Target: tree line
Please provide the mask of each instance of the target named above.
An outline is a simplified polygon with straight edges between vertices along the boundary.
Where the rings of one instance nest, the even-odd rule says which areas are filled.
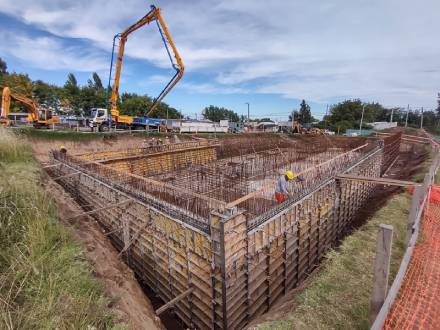
[[[62,113],[77,115],[89,116],[92,108],[104,108],[108,106],[108,100],[112,91],[104,87],[101,79],[95,71],[85,85],[80,86],[74,74],[70,72],[63,86],[52,85],[40,80],[33,81],[27,74],[8,72],[7,65],[5,61],[0,58],[0,86],[9,86],[13,92],[19,93],[36,101],[39,105],[56,111]],[[118,108],[122,114],[136,116],[144,116],[146,112],[152,104],[153,100],[150,96],[124,92],[118,99]],[[161,102],[151,116],[155,118],[167,118],[174,119],[181,118],[182,114],[176,109],[163,102]],[[19,112],[22,105],[12,101],[11,108],[11,112]]]
[[[70,72],[63,86],[58,86],[39,80],[32,81],[27,74],[8,72],[6,62],[0,58],[0,86],[8,86],[14,91],[34,99],[39,104],[59,112],[65,112],[71,114],[89,116],[91,108],[100,107],[106,107],[111,91],[103,86],[102,80],[95,71],[85,85],[80,87],[74,74]],[[390,121],[392,116],[392,120],[398,122],[400,126],[405,125],[406,120],[409,127],[420,127],[422,119],[422,109],[408,112],[408,117],[406,109],[396,108],[387,108],[376,102],[363,102],[359,99],[346,100],[330,106],[328,114],[320,121],[316,120],[312,115],[311,107],[305,100],[301,101],[299,109],[292,112],[289,116],[289,121],[295,120],[304,125],[314,123],[315,127],[326,128],[342,133],[351,128],[357,129],[360,125],[363,110],[363,128],[368,129],[367,123],[381,121]],[[118,108],[122,114],[136,116],[144,116],[154,100],[149,96],[123,92],[118,99]],[[211,105],[204,108],[202,112],[204,118],[216,122],[223,120],[228,120],[232,122],[245,122],[247,117],[238,115],[235,111],[222,107]],[[440,93],[438,99],[438,106],[436,110],[423,111],[423,127],[440,134]],[[152,116],[156,118],[167,118],[174,119],[183,118],[182,114],[176,109],[163,102],[156,109]],[[21,105],[13,102],[11,111],[17,111]],[[270,118],[260,118],[253,121],[270,121]]]
[[[318,127],[324,128],[329,128],[334,131],[344,132],[348,129],[359,129],[362,120],[362,129],[369,129],[367,123],[376,122],[397,122],[399,126],[406,126],[416,128],[420,128],[423,116],[423,127],[435,133],[439,133],[440,115],[440,97],[438,101],[438,106],[436,110],[424,110],[420,109],[408,111],[408,109],[398,108],[388,108],[376,102],[369,103],[363,102],[359,99],[347,100],[331,106],[328,113],[318,125]]]

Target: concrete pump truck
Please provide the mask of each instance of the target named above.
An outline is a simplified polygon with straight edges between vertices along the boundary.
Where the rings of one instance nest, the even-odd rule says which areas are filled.
[[[170,91],[182,77],[184,72],[184,65],[175,45],[171,37],[168,29],[161,15],[161,9],[152,5],[150,11],[137,22],[128,28],[124,32],[114,35],[108,86],[108,92],[111,88],[111,95],[108,108],[96,108],[92,109],[89,125],[93,132],[96,128],[100,131],[106,131],[113,127],[125,128],[132,127],[144,127],[151,122],[157,122],[157,119],[148,118],[154,111],[162,100]],[[147,24],[155,21],[157,26],[172,66],[175,71],[174,75],[157,97],[153,101],[151,106],[146,112],[145,117],[136,117],[121,115],[117,107],[121,72],[125,46],[128,36],[135,31]],[[112,78],[114,61],[116,65],[114,77]],[[115,51],[118,47],[118,52],[116,56]]]

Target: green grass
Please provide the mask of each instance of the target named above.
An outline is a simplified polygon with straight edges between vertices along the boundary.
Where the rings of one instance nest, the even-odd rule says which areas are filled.
[[[130,135],[145,138],[150,138],[154,137],[159,138],[165,138],[165,136],[175,135],[173,133],[167,134],[155,131],[151,131],[149,132],[141,130],[137,131],[118,131],[117,133],[111,132],[104,133],[98,132],[94,132],[92,133],[87,131],[83,132],[79,132],[67,130],[34,129],[36,128],[24,127],[26,128],[18,128],[14,129],[14,132],[19,135],[33,139],[48,140],[57,140],[85,142],[96,140],[115,140],[126,135]],[[185,134],[177,134],[181,140],[190,139],[190,136]]]
[[[93,326],[99,329],[107,329],[120,326],[114,324],[107,302],[100,284],[92,277],[92,269],[86,261],[82,251],[58,221],[56,207],[51,199],[40,185],[40,171],[32,156],[30,148],[21,139],[17,139],[12,133],[0,128],[0,281],[0,329],[86,329]]]
[[[57,140],[82,141],[87,141],[107,139],[116,139],[118,135],[117,133],[101,133],[97,132],[93,133],[89,132],[81,132],[57,130],[43,129],[39,129],[31,128],[25,127],[27,128],[20,128],[14,129],[15,132],[25,137],[38,139]]]
[[[281,329],[369,329],[369,310],[373,279],[372,274],[378,226],[382,223],[394,226],[393,246],[391,266],[391,282],[398,270],[401,259],[405,251],[406,220],[410,203],[410,195],[405,192],[394,197],[364,225],[354,233],[345,239],[339,249],[328,252],[321,271],[313,280],[311,285],[307,288],[296,298],[298,307],[290,314],[286,320],[270,322],[260,325],[259,329],[269,330]]]

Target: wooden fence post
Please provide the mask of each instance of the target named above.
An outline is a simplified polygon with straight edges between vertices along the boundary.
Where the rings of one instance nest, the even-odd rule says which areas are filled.
[[[392,245],[393,227],[389,225],[380,224],[377,238],[376,253],[374,268],[373,290],[370,307],[370,323],[373,323],[383,304],[386,298],[388,287],[388,280],[389,274]]]
[[[406,244],[407,246],[409,242],[413,232],[413,227],[415,223],[418,212],[420,207],[423,191],[423,186],[417,185],[414,190],[413,192],[413,196],[411,202],[410,212],[408,217],[407,232],[406,240]]]

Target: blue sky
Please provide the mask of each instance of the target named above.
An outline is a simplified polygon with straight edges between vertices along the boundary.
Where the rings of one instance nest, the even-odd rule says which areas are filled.
[[[366,101],[377,101],[387,106],[436,108],[436,93],[440,91],[440,44],[438,40],[438,17],[440,2],[433,0],[369,0],[273,1],[238,0],[220,1],[216,0],[170,1],[153,1],[159,6],[185,64],[185,76],[164,100],[172,106],[193,117],[209,104],[227,107],[242,115],[247,113],[246,101],[250,103],[251,117],[271,117],[282,120],[304,99],[311,105],[313,114],[319,118],[325,113],[326,106],[349,98],[360,98]],[[62,85],[68,73],[72,71],[83,85],[95,70],[99,73],[103,81],[107,80],[113,34],[124,30],[149,10],[149,3],[143,0],[74,0],[0,0],[0,56],[6,60],[10,71],[27,72],[31,77]],[[150,25],[136,32],[127,42],[120,90],[156,96],[173,73],[155,25]]]

